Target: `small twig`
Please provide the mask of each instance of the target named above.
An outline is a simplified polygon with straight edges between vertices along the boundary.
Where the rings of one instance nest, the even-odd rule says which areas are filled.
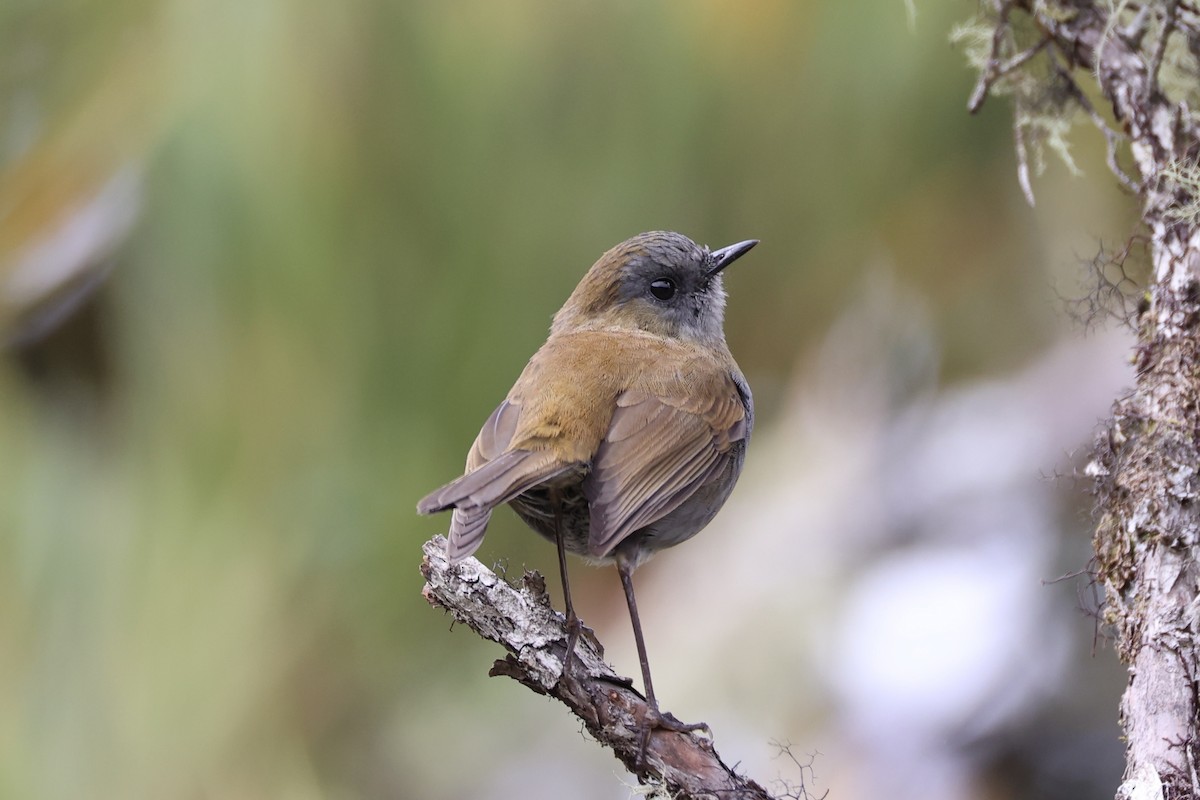
[[[1014,114],[1014,134],[1015,150],[1017,158],[1017,174],[1019,184],[1027,201],[1032,208],[1037,204],[1032,190],[1027,149],[1025,139],[1024,126],[1021,121],[1020,100],[1016,99],[1016,110]]]
[[[816,775],[813,766],[820,752],[810,753],[807,761],[801,762],[793,752],[791,742],[772,741],[771,744],[778,749],[777,756],[785,756],[799,771],[799,784],[781,780],[784,786],[785,794],[781,796],[790,800],[826,800],[829,794],[828,788],[820,795],[816,797],[810,795],[805,777],[806,773],[812,781],[816,782]]]
[[[978,112],[997,81],[1022,66],[1039,53],[1053,40],[1048,34],[1036,44],[1006,61],[1002,64],[996,64],[994,57],[990,58],[985,68],[981,73],[968,104],[969,113],[974,114]]]
[[[641,783],[662,786],[676,800],[719,798],[734,800],[772,800],[771,795],[754,781],[739,775],[721,760],[710,740],[696,734],[657,729],[651,733],[644,760],[640,758],[641,724],[647,712],[646,700],[602,659],[603,649],[589,630],[579,637],[571,674],[563,675],[563,659],[568,636],[564,617],[551,607],[543,577],[529,571],[515,588],[472,557],[452,567],[445,557],[446,539],[438,535],[423,545],[422,573],[426,581],[422,594],[430,604],[444,609],[484,638],[499,643],[509,652],[506,658],[495,662],[489,675],[507,675],[535,692],[557,699],[582,721],[591,735],[601,744],[609,748]]]
[[[1127,139],[1124,135],[1112,129],[1088,98],[1065,66],[1056,59],[1053,48],[1049,53],[1049,61],[1062,81],[1068,94],[1088,116],[1094,126],[1102,133],[1106,141],[1106,162],[1112,172],[1125,187],[1135,193],[1141,192],[1141,185],[1128,176],[1120,166],[1118,160],[1118,149],[1121,142]]]
[[[1161,34],[1158,40],[1149,69],[1148,80],[1146,86],[1146,101],[1158,85],[1158,77],[1165,53],[1168,40],[1175,28],[1178,8],[1178,0],[1167,0],[1165,17]]]
[[[998,18],[993,34],[988,58],[985,67],[981,70],[979,78],[968,105],[970,113],[976,113],[981,106],[996,78],[1004,36],[1008,28],[1008,18],[1014,0],[998,0],[997,6]]]
[[[1108,251],[1101,241],[1094,256],[1080,259],[1081,265],[1085,267],[1084,275],[1089,284],[1081,296],[1071,297],[1059,293],[1059,298],[1068,316],[1088,330],[1092,329],[1109,320],[1113,320],[1133,330],[1139,302],[1145,290],[1132,276],[1126,265],[1134,245],[1144,243],[1141,237],[1131,236],[1120,249]]]

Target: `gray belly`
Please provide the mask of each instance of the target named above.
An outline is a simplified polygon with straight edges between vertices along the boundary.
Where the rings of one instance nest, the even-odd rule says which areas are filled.
[[[540,485],[527,491],[510,501],[511,506],[526,524],[536,532],[552,542],[556,542],[556,513],[552,496],[557,495],[559,519],[564,536],[564,546],[568,552],[584,555],[588,554],[589,506],[582,489],[584,474],[571,476],[552,485]]]

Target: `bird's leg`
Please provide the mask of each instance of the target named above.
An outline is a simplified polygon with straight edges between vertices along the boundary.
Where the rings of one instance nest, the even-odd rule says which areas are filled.
[[[555,535],[561,579],[565,602],[567,639],[566,652],[563,662],[563,676],[567,675],[575,658],[575,648],[579,638],[582,624],[574,609],[570,593],[562,515],[561,500],[558,490],[550,487],[549,492],[550,502],[554,513]]]
[[[618,555],[616,562],[624,590],[629,610],[642,673],[648,709],[642,733],[639,761],[644,759],[651,731],[656,728],[662,728],[673,731],[686,732],[698,730],[710,730],[706,723],[687,724],[680,721],[668,712],[662,712],[659,708],[653,688],[648,660],[635,599],[632,578],[634,566],[629,560]]]

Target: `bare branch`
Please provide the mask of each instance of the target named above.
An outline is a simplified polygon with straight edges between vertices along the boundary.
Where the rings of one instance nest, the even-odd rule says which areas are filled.
[[[425,578],[424,597],[433,606],[443,608],[482,637],[503,645],[509,655],[495,662],[488,674],[509,676],[536,693],[559,699],[583,723],[597,742],[609,748],[641,783],[661,787],[676,800],[720,798],[734,800],[773,800],[758,783],[739,775],[721,760],[710,740],[696,734],[659,729],[652,731],[644,760],[640,760],[641,722],[648,711],[644,698],[603,660],[603,649],[593,634],[585,629],[576,646],[576,663],[569,675],[562,673],[567,637],[565,618],[551,607],[542,575],[528,571],[516,587],[509,584],[472,557],[453,567],[445,558],[446,539],[438,535],[423,545],[422,573]]]

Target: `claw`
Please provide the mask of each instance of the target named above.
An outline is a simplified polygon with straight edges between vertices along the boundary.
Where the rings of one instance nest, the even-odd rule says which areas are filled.
[[[702,730],[706,732],[711,739],[711,729],[706,722],[694,723],[684,723],[669,712],[661,712],[655,703],[648,703],[645,713],[640,723],[640,735],[639,752],[637,762],[638,766],[644,766],[651,734],[654,730],[659,729],[675,732],[688,733]]]
[[[581,620],[571,612],[566,619],[565,627],[568,633],[566,648],[566,652],[563,661],[563,676],[567,675],[571,670],[572,664],[578,661],[575,651],[583,626]]]

